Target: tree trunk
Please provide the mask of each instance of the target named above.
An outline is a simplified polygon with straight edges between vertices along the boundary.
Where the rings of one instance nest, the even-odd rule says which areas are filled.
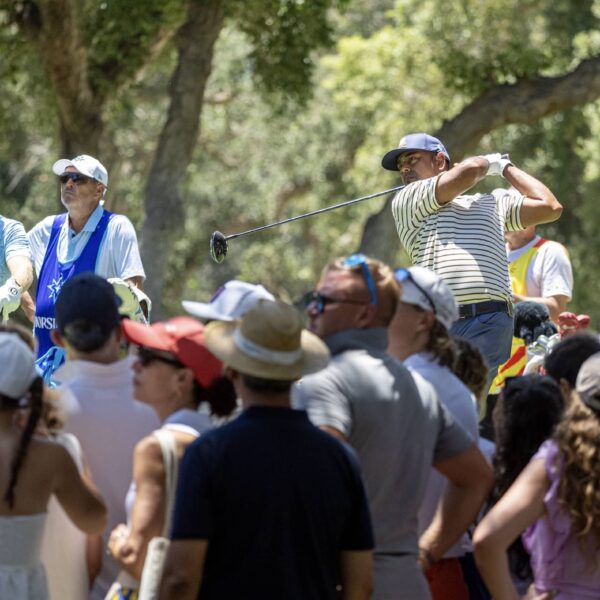
[[[432,133],[443,141],[454,161],[458,161],[468,153],[473,152],[484,135],[504,125],[516,123],[531,123],[548,115],[591,102],[600,96],[600,56],[583,61],[573,72],[556,78],[542,77],[531,80],[524,80],[512,85],[499,85],[485,92],[468,105],[455,117],[445,122],[439,130]],[[372,215],[366,220],[359,248],[361,252],[390,264],[394,263],[400,247],[392,215],[390,198],[379,212]]]
[[[103,131],[102,110],[105,99],[98,96],[91,87],[88,76],[88,59],[80,28],[81,6],[79,0],[44,0],[37,3],[27,3],[16,19],[31,43],[35,46],[55,93],[61,130],[62,156],[71,157],[83,152],[94,154],[98,152],[100,140]]]
[[[181,187],[199,135],[201,113],[206,85],[211,69],[214,46],[223,25],[224,15],[222,0],[190,0],[186,22],[180,28],[175,38],[178,48],[178,63],[171,82],[170,103],[167,120],[162,131],[145,189],[145,218],[142,226],[140,244],[147,276],[146,290],[154,304],[154,319],[162,318],[163,313],[163,292],[170,248],[173,242],[184,230],[184,209],[181,193]]]

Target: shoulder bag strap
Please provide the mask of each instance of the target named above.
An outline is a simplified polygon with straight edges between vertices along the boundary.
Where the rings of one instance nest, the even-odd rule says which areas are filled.
[[[167,538],[170,530],[176,492],[178,475],[178,462],[176,440],[173,433],[164,429],[154,431],[154,435],[158,440],[160,444],[163,457],[163,461],[165,468],[166,492],[166,509],[165,520],[162,535]]]

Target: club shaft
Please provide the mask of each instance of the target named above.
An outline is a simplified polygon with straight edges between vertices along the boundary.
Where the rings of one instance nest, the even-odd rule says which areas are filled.
[[[365,196],[353,199],[327,207],[292,217],[273,223],[261,226],[245,231],[226,236],[226,240],[228,240],[247,235],[263,230],[273,228],[288,223],[323,213],[346,206],[374,198],[384,196],[398,191],[406,187],[403,185]]]

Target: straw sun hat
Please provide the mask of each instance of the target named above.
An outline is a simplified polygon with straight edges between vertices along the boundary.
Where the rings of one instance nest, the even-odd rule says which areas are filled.
[[[206,326],[204,338],[207,348],[228,366],[244,374],[265,379],[291,381],[324,368],[329,362],[330,354],[325,344],[316,336],[303,328],[301,316],[295,308],[280,301],[260,300],[258,304],[244,315],[240,321],[227,322],[213,321]]]

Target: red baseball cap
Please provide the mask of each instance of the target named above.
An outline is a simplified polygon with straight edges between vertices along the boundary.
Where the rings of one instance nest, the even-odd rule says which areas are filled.
[[[149,326],[126,319],[121,322],[125,336],[131,343],[152,349],[170,352],[185,366],[192,370],[197,381],[204,387],[209,387],[213,381],[223,374],[223,363],[212,354],[206,347],[204,341],[204,325],[198,321],[192,318],[181,316],[165,321],[155,323]]]

